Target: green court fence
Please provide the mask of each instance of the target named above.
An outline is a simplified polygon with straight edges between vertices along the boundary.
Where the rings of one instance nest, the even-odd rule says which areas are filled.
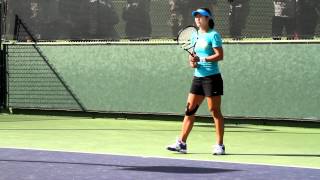
[[[172,43],[153,43],[111,42],[45,43],[19,43],[14,42],[5,44],[8,78],[8,107],[21,108],[81,110],[80,102],[86,111],[170,114],[183,114],[187,96],[192,76],[192,70],[188,66],[185,52]],[[225,58],[220,64],[225,84],[225,94],[223,98],[223,111],[226,116],[313,119],[320,119],[320,91],[319,54],[319,43],[307,41],[292,43],[257,42],[229,43],[224,44]],[[205,104],[199,111],[199,115],[209,115]]]
[[[46,57],[38,47],[34,45],[29,46],[6,46],[4,51],[6,55],[10,60],[7,64],[8,70],[8,90],[10,91],[8,99],[11,107],[27,107],[47,109],[59,109],[80,110],[85,111],[85,109],[62,78],[48,61]]]
[[[120,19],[115,29],[120,36],[116,41],[106,41],[101,39],[114,40],[104,37],[96,41],[92,41],[88,34],[78,34],[73,32],[81,32],[77,23],[73,22],[71,29],[66,30],[63,23],[58,26],[61,19],[59,2],[69,3],[62,12],[69,14],[68,18],[79,14],[75,1],[68,0],[54,1],[18,1],[2,1],[1,6],[5,2],[3,27],[4,31],[2,43],[0,74],[1,82],[1,103],[10,108],[83,111],[129,113],[164,114],[183,115],[186,100],[192,76],[192,70],[188,66],[186,53],[178,47],[172,39],[173,31],[166,21],[172,17],[169,1],[150,0],[150,12],[152,19],[152,35],[150,41],[130,41],[126,39],[124,22]],[[224,44],[225,58],[220,64],[225,84],[225,94],[223,98],[223,113],[228,116],[243,117],[320,120],[320,94],[319,53],[319,40],[268,40],[247,39],[240,41],[233,41],[225,38]],[[249,37],[265,37],[270,38],[272,10],[272,3],[265,1],[250,1],[250,12],[244,34]],[[230,5],[225,1],[217,1],[215,8],[217,29],[222,32],[223,37],[230,37],[226,16]],[[126,1],[113,1],[116,13],[121,14]],[[209,115],[205,105],[200,108],[198,115],[205,116]],[[56,41],[60,39],[80,39],[84,41]],[[30,8],[37,11],[33,12],[33,18],[29,19]],[[41,42],[41,40],[52,40],[52,42]],[[44,11],[46,6],[51,11]],[[51,18],[58,18],[54,22]],[[40,18],[47,17],[46,21]],[[98,33],[96,28],[93,33]],[[315,36],[319,34],[317,29]]]

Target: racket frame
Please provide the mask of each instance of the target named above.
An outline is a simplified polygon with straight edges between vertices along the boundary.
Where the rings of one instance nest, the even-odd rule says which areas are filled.
[[[194,49],[197,43],[198,37],[198,29],[194,26],[190,25],[188,26],[187,26],[182,29],[178,32],[177,39],[177,44],[181,46],[181,48],[188,52],[193,58],[195,55]],[[194,44],[191,44],[191,34],[190,37],[190,44],[180,42],[179,40],[179,36],[181,35],[184,30],[188,29],[189,28],[193,28],[197,31],[195,31],[196,35],[196,38]],[[191,49],[192,49],[192,52],[188,51]]]

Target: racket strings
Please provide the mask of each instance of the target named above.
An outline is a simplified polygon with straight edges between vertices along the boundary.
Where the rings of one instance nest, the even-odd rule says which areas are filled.
[[[182,48],[187,50],[192,48],[193,47],[193,43],[192,45],[191,41],[188,41],[182,44],[181,45]]]
[[[193,53],[194,51],[194,46],[196,42],[194,41],[193,43],[192,38],[196,33],[197,35],[197,29],[194,27],[188,27],[184,29],[179,33],[179,34],[177,39],[178,43],[181,47],[182,48],[190,53]]]

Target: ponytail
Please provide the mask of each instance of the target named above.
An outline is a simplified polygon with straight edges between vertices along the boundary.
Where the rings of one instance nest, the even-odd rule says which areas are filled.
[[[215,24],[212,18],[210,18],[209,21],[209,27],[210,29],[214,29]]]

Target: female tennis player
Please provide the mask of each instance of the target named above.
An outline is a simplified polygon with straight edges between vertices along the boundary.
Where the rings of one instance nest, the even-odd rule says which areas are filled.
[[[187,153],[187,146],[186,142],[190,132],[192,130],[195,119],[195,113],[205,98],[207,98],[208,108],[214,120],[216,132],[216,142],[213,148],[213,155],[221,155],[225,154],[225,147],[223,143],[224,129],[224,119],[221,110],[221,97],[223,94],[223,82],[217,62],[223,60],[223,52],[221,36],[218,32],[214,30],[214,22],[210,10],[206,8],[201,8],[192,12],[192,15],[195,19],[195,23],[198,28],[198,33],[197,37],[192,37],[193,41],[197,41],[194,51],[196,52],[193,56],[189,55],[190,66],[195,69],[191,88],[188,96],[185,114],[180,135],[176,142],[172,145],[167,146],[167,150],[180,152],[181,153]]]

